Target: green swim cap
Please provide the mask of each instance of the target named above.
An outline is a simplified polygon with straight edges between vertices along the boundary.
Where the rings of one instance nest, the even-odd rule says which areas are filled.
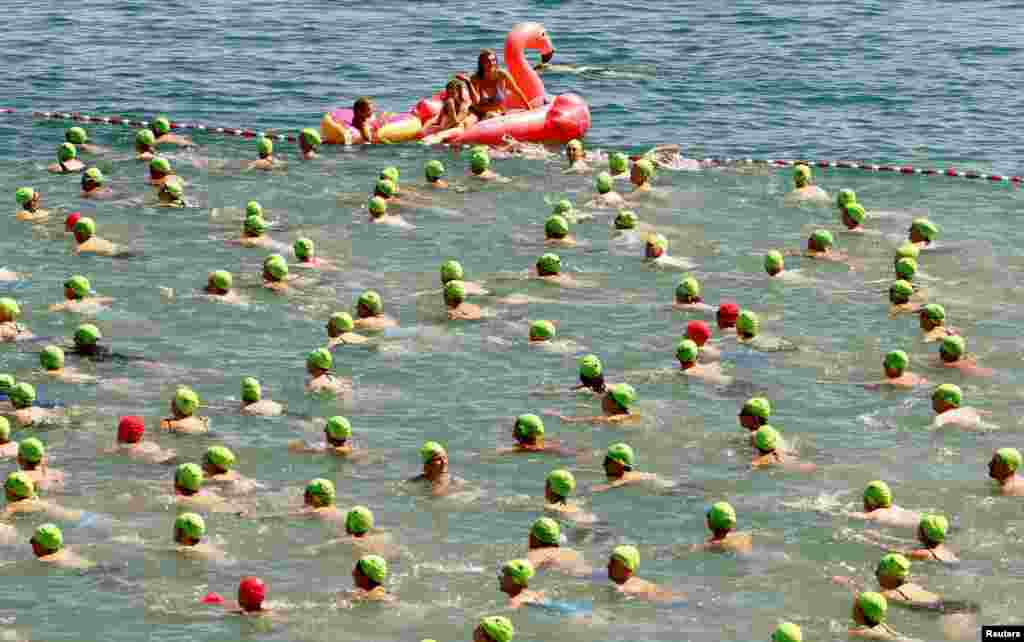
[[[184,185],[181,180],[176,177],[172,177],[173,179],[165,182],[162,187],[162,191],[166,191],[169,195],[173,197],[175,201],[181,201],[184,197]]]
[[[813,232],[811,236],[811,239],[818,251],[823,251],[832,247],[834,243],[833,235],[827,230],[818,229]]]
[[[262,217],[257,215],[258,216],[250,216],[246,218],[243,227],[246,236],[255,237],[262,235],[265,231],[267,226],[266,222]]]
[[[213,446],[208,448],[205,454],[205,462],[210,465],[227,471],[231,469],[236,462],[236,457],[230,450],[223,446]]]
[[[397,185],[399,181],[400,173],[398,168],[394,166],[390,166],[383,169],[380,173],[379,178],[391,180],[393,182]]]
[[[448,305],[457,306],[464,301],[466,293],[464,283],[458,279],[444,283],[443,294],[445,301]]]
[[[77,156],[77,149],[72,143],[66,142],[60,145],[57,152],[57,158],[62,162],[66,162],[75,159]]]
[[[367,208],[373,218],[379,218],[387,213],[387,203],[385,199],[379,196],[373,196],[368,201]]]
[[[698,280],[691,276],[687,276],[680,281],[676,289],[676,295],[677,299],[695,298],[700,296],[702,291],[701,286]]]
[[[668,240],[664,235],[655,233],[657,234],[650,235],[647,239],[647,244],[651,245],[663,251],[667,251],[668,244]]]
[[[9,393],[14,387],[16,382],[13,376],[6,374],[0,374],[0,392],[5,393]]]
[[[8,395],[9,399],[14,407],[17,409],[27,408],[32,406],[36,399],[36,390],[31,384],[24,382],[18,382],[11,390]]]
[[[35,485],[31,477],[27,474],[19,470],[9,473],[5,481],[4,487],[6,492],[10,494],[16,500],[31,498],[35,495]]]
[[[515,632],[514,628],[511,622],[507,617],[500,616],[482,617],[479,627],[493,642],[511,642]]]
[[[246,205],[246,217],[258,216],[262,217],[263,213],[263,209],[259,202],[253,200],[249,200]]]
[[[376,316],[383,313],[383,304],[381,296],[376,291],[368,290],[360,294],[358,300],[358,304],[366,308],[372,315]]]
[[[640,556],[638,549],[636,547],[628,545],[615,546],[611,554],[611,559],[616,559],[623,563],[624,566],[631,571],[635,572],[639,566]]]
[[[677,359],[682,363],[691,363],[696,362],[699,356],[699,348],[695,342],[689,339],[683,339],[678,343],[676,353]]]
[[[32,200],[35,195],[34,189],[30,187],[21,187],[16,190],[16,201],[18,205],[23,206]]]
[[[324,370],[330,370],[333,365],[333,356],[326,348],[318,348],[308,353],[307,358],[307,365]]]
[[[185,537],[197,540],[201,539],[206,533],[206,527],[205,522],[200,515],[193,513],[183,513],[177,517],[174,523],[174,529],[179,532]]]
[[[0,443],[4,443],[8,442],[10,437],[11,429],[9,421],[4,417],[0,417]]]
[[[514,432],[517,437],[526,439],[539,437],[543,437],[545,432],[543,422],[540,417],[534,414],[522,414],[517,417],[514,427]]]
[[[553,471],[547,476],[546,480],[552,492],[562,498],[566,498],[573,494],[576,488],[576,482],[573,475],[568,470],[562,469],[558,469]]]
[[[903,304],[908,302],[914,291],[911,283],[904,280],[897,280],[890,286],[890,301],[896,304]]]
[[[760,324],[758,314],[748,310],[742,310],[737,318],[736,327],[740,333],[750,335],[755,335],[758,333]]]
[[[160,136],[170,133],[170,121],[165,117],[162,116],[157,118],[153,121],[151,126],[154,132]]]
[[[781,252],[773,250],[767,253],[764,260],[764,266],[766,271],[771,271],[782,270],[784,267],[784,258]]]
[[[425,165],[425,174],[427,179],[433,181],[439,180],[440,178],[444,176],[446,170],[442,162],[438,160],[430,160]]]
[[[65,134],[66,141],[76,145],[87,143],[88,137],[83,127],[75,126],[68,129]]]
[[[260,401],[262,396],[261,385],[257,379],[250,377],[242,378],[241,385],[241,400],[247,403],[255,403]]]
[[[197,411],[200,405],[200,399],[197,393],[189,387],[182,386],[177,388],[174,399],[174,406],[180,413],[186,416],[191,416]]]
[[[529,328],[529,338],[533,341],[547,341],[553,339],[556,335],[556,329],[553,323],[547,320],[532,321]]]
[[[551,253],[545,253],[537,261],[536,266],[539,272],[546,275],[556,275],[560,273],[561,262],[560,258],[557,254]]]
[[[846,207],[857,202],[855,192],[850,189],[840,189],[837,195],[837,205],[840,207]]]
[[[778,445],[779,433],[771,426],[766,424],[762,426],[756,431],[754,436],[755,440],[755,446],[761,451],[768,453],[775,451]]]
[[[301,137],[308,146],[315,147],[322,145],[322,140],[320,135],[314,128],[306,128],[301,131]]]
[[[98,186],[102,186],[105,180],[104,176],[100,169],[92,167],[85,171],[83,180],[88,180],[94,182]]]
[[[928,241],[934,240],[938,233],[938,228],[929,220],[925,218],[919,218],[912,221],[911,230],[915,230]]]
[[[589,354],[580,359],[579,364],[579,373],[582,378],[592,379],[600,376],[603,370],[601,360],[595,355]]]
[[[886,482],[880,480],[876,480],[869,483],[866,487],[863,494],[863,503],[870,509],[887,508],[891,507],[893,499],[892,491]]]
[[[810,183],[813,176],[813,173],[810,167],[805,164],[801,163],[795,165],[793,169],[793,179],[797,188],[801,188]]]
[[[560,526],[555,520],[545,517],[536,520],[532,525],[530,533],[541,543],[551,545],[558,545],[560,541]]]
[[[83,237],[83,242],[88,240],[95,235],[96,227],[95,221],[91,218],[87,217],[81,217],[75,224],[73,230],[76,236],[77,237]]]
[[[257,141],[257,147],[259,155],[263,156],[267,156],[272,154],[273,150],[273,142],[269,138],[265,137],[260,137]]]
[[[428,441],[421,446],[419,452],[424,464],[428,463],[439,457],[445,457],[447,454],[445,448],[438,443],[433,441]]]
[[[472,172],[477,174],[485,172],[490,167],[490,156],[486,153],[473,153],[470,159],[470,163]]]
[[[612,445],[607,449],[606,457],[627,466],[632,467],[635,461],[635,454],[633,450],[629,445],[620,442]]]
[[[846,215],[858,225],[862,224],[866,217],[866,211],[859,203],[852,203],[846,207]]]
[[[635,167],[639,170],[640,174],[645,180],[649,180],[653,178],[655,173],[655,170],[653,162],[647,159],[641,159],[635,163]]]
[[[138,129],[135,140],[137,145],[152,147],[155,143],[156,139],[152,131],[148,129],[144,129],[139,131]]]
[[[919,310],[930,320],[936,322],[942,322],[945,318],[945,312],[943,307],[938,304],[926,304]]]
[[[354,331],[354,321],[350,314],[346,312],[335,312],[329,319],[329,327],[332,328],[335,332],[346,333]]]
[[[266,258],[263,265],[264,270],[276,281],[282,281],[287,277],[289,270],[287,263],[283,256],[274,253]]]
[[[905,240],[896,248],[895,255],[897,261],[902,258],[912,258],[916,260],[920,254],[920,249],[915,244],[908,240]]]
[[[381,178],[375,183],[374,194],[382,197],[386,199],[393,197],[396,191],[396,186],[394,182],[385,178]]]
[[[919,525],[920,529],[930,542],[941,543],[945,540],[948,529],[948,520],[942,515],[929,514],[922,516]]]
[[[346,440],[350,438],[352,434],[352,430],[351,425],[348,419],[342,416],[333,416],[327,419],[325,429],[325,433],[332,438],[341,440],[342,439]]]
[[[577,139],[572,139],[567,143],[566,147],[570,149],[576,149],[582,151],[583,149],[583,145],[581,141]]]
[[[628,410],[635,402],[636,394],[635,388],[629,384],[625,383],[614,384],[608,387],[608,393],[617,404],[624,409]]]
[[[526,559],[517,559],[506,562],[502,568],[502,573],[507,576],[520,586],[526,587],[530,579],[535,575],[535,571],[534,567],[530,561]]]
[[[995,457],[1009,469],[1011,473],[1016,472],[1020,467],[1022,463],[1022,455],[1016,448],[1000,448],[995,453]]]
[[[171,174],[171,166],[168,160],[162,157],[155,157],[150,161],[149,168],[153,171],[165,174]]]
[[[552,213],[560,215],[566,214],[572,212],[574,208],[571,202],[567,199],[561,199],[554,205]]]
[[[888,606],[886,598],[882,594],[875,592],[864,592],[857,596],[856,603],[863,614],[869,625],[874,626],[883,623],[885,620]]]
[[[57,552],[63,548],[63,536],[61,531],[55,524],[49,523],[38,527],[30,541],[44,550],[51,554]]]
[[[620,174],[626,171],[628,167],[628,158],[623,152],[612,152],[608,157],[609,167],[614,174]]]
[[[11,298],[5,297],[0,299],[0,312],[2,312],[11,318],[17,318],[21,313],[20,307],[16,301]]]
[[[215,288],[227,291],[230,290],[233,284],[233,278],[230,272],[223,270],[219,270],[210,274],[209,279],[209,284]]]
[[[755,397],[747,400],[741,409],[743,413],[758,417],[765,419],[769,418],[772,410],[770,401],[766,398],[762,397]]]
[[[374,516],[372,512],[364,506],[356,506],[348,511],[345,522],[346,526],[346,531],[351,534],[360,535],[367,533],[374,527]]]
[[[729,530],[735,527],[736,523],[736,514],[734,509],[728,502],[715,502],[709,509],[706,515],[708,524],[711,530]]]
[[[635,212],[628,210],[621,210],[617,215],[614,223],[616,229],[623,230],[634,229],[639,221],[638,217]]]
[[[958,359],[963,356],[966,351],[966,342],[963,337],[956,335],[951,335],[943,338],[940,348],[940,354]]]
[[[901,350],[893,350],[886,354],[884,361],[884,368],[903,372],[906,368],[909,362],[909,358],[906,352]]]
[[[175,485],[183,489],[191,491],[198,492],[202,486],[204,481],[204,474],[200,466],[194,463],[183,463],[176,468],[175,475]]]
[[[905,257],[897,260],[895,264],[895,271],[898,278],[908,281],[911,281],[917,271],[917,262],[914,258]]]
[[[567,220],[563,217],[559,215],[552,215],[545,221],[545,233],[548,238],[559,239],[565,238],[569,232],[569,225]]]
[[[334,504],[336,496],[334,484],[329,480],[321,478],[317,478],[310,481],[307,485],[305,491],[315,499],[320,506],[329,506]]]
[[[463,280],[464,276],[464,272],[460,263],[455,260],[448,260],[441,264],[440,270],[441,282],[443,284],[453,280]]]
[[[43,368],[48,371],[59,370],[64,367],[65,357],[63,350],[57,346],[49,345],[44,348],[40,355],[40,363]]]
[[[83,299],[91,292],[91,285],[87,278],[81,275],[75,275],[64,282],[64,287],[72,291],[75,295],[77,299]]]
[[[601,172],[596,176],[595,183],[597,191],[601,194],[606,194],[612,190],[612,176],[606,172]]]
[[[45,454],[45,448],[43,444],[38,438],[32,437],[23,440],[19,442],[18,451],[18,457],[28,463],[33,464],[41,462]]]
[[[876,575],[892,577],[904,579],[908,577],[912,563],[902,554],[894,554],[890,553],[881,558],[876,568]]]
[[[802,631],[799,626],[791,622],[781,622],[772,635],[771,642],[802,642]]]
[[[932,397],[933,401],[943,401],[959,408],[962,401],[962,392],[960,388],[953,384],[940,384],[933,392]]]
[[[313,241],[307,238],[301,238],[296,240],[293,246],[293,249],[296,256],[300,261],[306,261],[314,257],[315,253],[315,246]]]

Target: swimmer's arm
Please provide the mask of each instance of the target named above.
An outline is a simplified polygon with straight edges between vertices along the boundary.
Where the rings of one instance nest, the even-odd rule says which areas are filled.
[[[306,442],[299,439],[288,444],[288,451],[293,453],[308,454],[321,454],[326,452],[326,447],[317,445],[318,446],[311,446]]]
[[[358,128],[359,131],[365,143],[369,144],[374,142],[371,129],[370,129],[368,121],[363,121]]]
[[[855,595],[860,593],[862,589],[861,585],[853,578],[846,576],[833,576],[830,580],[834,583],[849,588]]]
[[[502,70],[501,73],[507,85],[513,90],[523,103],[526,109],[530,109],[530,102],[523,91],[519,87],[515,80],[508,71]]]
[[[611,482],[604,484],[600,484],[592,487],[591,490],[592,493],[605,492],[614,488],[624,485],[626,482],[622,480],[616,480],[618,481]]]

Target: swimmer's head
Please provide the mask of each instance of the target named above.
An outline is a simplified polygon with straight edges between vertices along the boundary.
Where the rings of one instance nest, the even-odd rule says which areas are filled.
[[[562,199],[555,203],[553,207],[552,213],[558,215],[565,215],[573,212],[574,208],[571,201],[567,199]]]
[[[94,237],[96,230],[96,225],[94,220],[89,217],[81,217],[75,224],[73,231],[75,238],[78,243],[83,243]]]
[[[557,215],[552,215],[545,221],[545,234],[548,239],[554,239],[558,240],[563,239],[569,234],[569,226],[568,222],[563,216]]]
[[[255,238],[263,235],[267,228],[267,224],[262,216],[250,216],[245,219],[243,226],[243,232],[246,237]]]
[[[720,304],[716,314],[716,318],[719,328],[723,329],[735,327],[736,322],[739,315],[739,306],[735,303],[729,302],[725,302]]]
[[[883,364],[885,372],[888,377],[897,377],[903,374],[909,362],[909,358],[906,352],[902,350],[893,350],[886,354]]]
[[[35,494],[35,484],[29,475],[19,470],[8,474],[4,483],[5,494],[8,502],[12,502],[32,498]]]
[[[862,592],[856,598],[854,609],[854,619],[871,627],[881,624],[885,621],[888,607],[887,599],[881,594],[876,592]]]
[[[679,342],[676,349],[676,356],[682,367],[686,368],[690,367],[696,363],[700,353],[698,345],[693,341],[689,339],[684,339]]]
[[[749,339],[755,337],[759,331],[760,322],[757,314],[748,310],[743,310],[738,317],[736,325],[737,332],[742,338]]]
[[[474,152],[470,158],[470,164],[472,173],[477,174],[482,174],[487,171],[490,165],[490,157],[488,153],[484,152]]]
[[[340,415],[336,415],[327,419],[324,432],[327,439],[332,445],[339,445],[343,444],[351,438],[352,432],[351,424],[348,419]]]
[[[261,610],[266,594],[266,587],[264,582],[258,578],[251,576],[241,578],[238,589],[238,601],[241,608],[245,611],[249,612]]]
[[[929,331],[937,327],[942,326],[945,318],[945,312],[944,307],[938,304],[931,303],[925,305],[919,309],[920,321],[920,325],[925,331]]]
[[[910,561],[902,554],[895,553],[891,553],[883,556],[877,564],[875,574],[878,579],[887,578],[895,580],[905,580],[909,577],[911,565]]]
[[[345,522],[346,532],[351,535],[361,536],[371,531],[374,526],[374,515],[366,506],[356,506],[347,512]]]
[[[58,371],[63,369],[65,360],[64,351],[59,347],[53,345],[49,345],[44,348],[40,354],[40,363],[43,368],[48,371]]]
[[[231,289],[233,285],[233,277],[231,273],[224,270],[218,270],[209,274],[208,279],[208,290],[214,293],[223,295],[228,293]]]
[[[844,218],[844,224],[846,224],[849,229],[853,229],[862,225],[866,217],[866,211],[859,203],[851,203],[845,208],[843,216]]]
[[[1004,466],[1009,475],[1015,474],[1022,464],[1022,456],[1019,450],[1012,448],[1001,448],[996,450],[993,456],[993,460]]]
[[[895,270],[897,278],[907,281],[912,281],[917,271],[917,260],[907,257],[898,259],[895,264]]]
[[[428,441],[421,446],[419,452],[421,459],[424,464],[428,464],[439,459],[447,459],[447,452],[441,444],[433,441]]]
[[[137,149],[140,151],[145,151],[153,147],[156,142],[156,138],[151,130],[147,129],[137,131],[135,139]]]
[[[257,141],[257,150],[260,158],[266,158],[271,156],[273,152],[273,142],[268,137],[262,136]]]
[[[74,343],[78,348],[93,346],[97,344],[103,337],[98,327],[92,324],[81,324],[76,330],[74,337]]]
[[[607,387],[608,396],[618,407],[623,412],[628,412],[631,406],[635,403],[636,397],[636,393],[635,389],[632,385],[625,383],[615,384]]]
[[[895,251],[894,263],[903,258],[911,258],[916,260],[920,254],[920,250],[913,242],[906,240],[897,247]]]
[[[245,210],[246,210],[246,217],[252,217],[257,216],[262,217],[264,212],[262,207],[260,203],[254,200],[251,200],[247,202]]]
[[[530,323],[529,330],[529,341],[534,342],[551,341],[556,335],[556,327],[550,320],[538,320]]]
[[[950,335],[944,337],[940,345],[940,357],[942,361],[947,363],[954,362],[962,358],[966,351],[966,342],[964,338],[958,335]]]
[[[766,271],[770,276],[774,276],[783,271],[784,269],[784,258],[781,252],[774,250],[770,250],[765,256],[764,263],[764,267]]]
[[[536,261],[536,266],[539,276],[554,276],[559,274],[561,266],[561,261],[559,255],[552,253],[545,253]]]
[[[236,462],[236,457],[230,450],[223,446],[213,446],[208,448],[204,456],[204,466],[214,474],[223,474],[228,472],[232,469]]]
[[[850,189],[841,189],[837,194],[837,206],[841,209],[846,208],[851,204],[856,203],[856,196],[854,191]]]
[[[620,210],[616,216],[614,223],[616,230],[627,230],[634,229],[637,225],[639,221],[638,217],[635,212],[628,210]]]
[[[197,411],[200,406],[200,399],[197,393],[189,387],[181,386],[176,389],[173,401],[173,407],[176,413],[183,417],[190,417]]]
[[[150,173],[152,177],[156,178],[173,173],[172,172],[172,168],[169,161],[165,158],[161,157],[154,157],[149,164]]]
[[[655,259],[661,257],[667,251],[668,241],[664,235],[657,233],[647,237],[645,249],[645,257],[649,259]]]
[[[390,180],[397,185],[399,181],[400,173],[399,169],[394,166],[388,166],[381,171],[378,178]]]
[[[542,439],[545,431],[543,422],[540,417],[534,414],[522,414],[517,417],[514,426],[514,436],[521,442],[533,443]]]
[[[315,257],[315,243],[310,239],[304,237],[296,240],[293,246],[293,250],[297,259],[301,262],[307,262],[311,260]]]
[[[648,159],[642,159],[635,162],[631,174],[631,182],[636,185],[642,185],[653,179],[655,172],[654,163]]]
[[[615,547],[610,556],[609,570],[611,571],[611,565],[615,562],[619,563],[632,574],[638,569],[640,561],[640,554],[636,547],[629,545],[621,545]]]
[[[886,482],[879,480],[874,480],[867,485],[864,491],[862,500],[865,511],[868,512],[882,508],[888,508],[892,506],[893,497],[891,489]]]
[[[800,163],[793,166],[793,180],[796,188],[802,188],[812,183],[813,173],[808,165]]]
[[[264,260],[263,267],[263,275],[265,279],[278,282],[285,280],[289,273],[289,269],[286,261],[282,255],[274,254],[269,256]]]
[[[558,469],[549,473],[546,479],[546,487],[558,500],[563,502],[575,492],[576,486],[576,482],[574,477],[568,470],[562,469]]]
[[[140,416],[125,416],[120,418],[117,431],[117,441],[120,443],[132,444],[140,442],[144,434],[145,430],[144,419]]]
[[[442,162],[436,159],[427,162],[425,165],[425,173],[426,179],[430,182],[436,182],[442,179],[446,171]]]
[[[21,310],[19,305],[14,299],[7,297],[2,297],[0,300],[0,322],[11,322],[17,319],[21,314]]]
[[[577,139],[573,139],[568,142],[566,146],[566,154],[569,160],[573,161],[578,159],[582,159],[584,152],[584,148],[582,142]]]
[[[305,147],[311,149],[315,149],[323,143],[320,135],[314,128],[306,128],[301,131],[300,138]]]
[[[609,168],[613,174],[618,175],[627,171],[628,167],[628,158],[623,152],[612,152],[608,157]]]
[[[99,168],[94,167],[90,167],[82,174],[82,186],[83,190],[97,189],[103,185],[105,181],[105,177]]]
[[[803,642],[802,634],[802,630],[797,624],[790,622],[781,622],[772,634],[771,642]]]
[[[943,515],[927,514],[920,519],[918,532],[919,539],[928,546],[936,546],[944,542],[948,531],[948,521]]]
[[[482,618],[473,636],[474,642],[511,642],[514,636],[515,630],[511,622],[507,617],[499,616],[491,616]],[[478,631],[484,639],[482,641],[477,635]]]
[[[517,559],[506,562],[502,567],[502,575],[517,585],[523,587],[527,587],[530,579],[535,575],[535,569],[532,563],[526,559]]]
[[[65,232],[73,232],[74,228],[77,223],[82,217],[80,212],[71,212],[65,220]]]
[[[929,220],[925,218],[914,219],[909,230],[909,240],[914,243],[923,242],[929,243],[934,240],[938,233],[938,228]]]
[[[24,382],[18,382],[11,390],[8,394],[8,398],[15,409],[22,409],[31,407],[36,399],[36,392],[35,387],[28,383]]]
[[[718,533],[730,531],[735,527],[737,521],[735,510],[729,503],[723,501],[714,503],[708,510],[706,515],[706,519],[709,529],[713,532]]]
[[[382,196],[373,196],[368,201],[367,208],[371,216],[376,219],[386,215],[387,211],[387,202]]]
[[[595,187],[599,194],[606,194],[612,191],[612,176],[606,172],[601,172],[596,176],[595,183]]]
[[[0,444],[5,444],[9,443],[10,439],[11,432],[11,428],[9,420],[5,417],[0,417]]]
[[[609,446],[606,453],[606,460],[610,460],[619,464],[624,467],[627,471],[631,470],[635,463],[635,454],[632,448],[627,444],[620,442]]]
[[[305,503],[315,508],[319,508],[331,506],[335,504],[336,493],[334,485],[331,481],[321,478],[317,478],[310,481],[307,485],[304,493],[305,499]]]
[[[692,304],[701,302],[702,289],[698,280],[692,276],[686,276],[678,283],[675,293],[676,302],[682,304]]]
[[[318,374],[329,371],[333,365],[333,357],[330,351],[325,348],[318,348],[308,353],[307,358],[307,370],[312,374]]]
[[[770,417],[772,412],[772,407],[770,401],[764,397],[754,397],[747,400],[741,408],[740,417],[741,424],[749,428],[755,425],[754,430],[765,424]],[[754,421],[744,421],[745,417]]]
[[[536,520],[531,527],[530,534],[531,539],[545,546],[558,546],[560,543],[560,528],[558,522],[550,518],[545,517]]]
[[[953,409],[959,408],[962,402],[962,392],[960,388],[954,384],[941,384],[932,392],[932,405],[935,412],[940,413]]]
[[[379,316],[383,314],[383,302],[380,294],[372,290],[368,290],[361,293],[357,301],[357,307],[358,317],[363,318],[373,316]]]
[[[443,294],[446,305],[451,308],[456,308],[464,302],[466,294],[465,286],[463,282],[458,280],[453,280],[444,284],[443,290]]]
[[[351,333],[354,329],[354,321],[350,314],[346,312],[336,312],[330,316],[327,326],[327,332],[329,337],[334,338],[346,333]]]
[[[780,437],[776,429],[769,425],[765,424],[758,429],[754,435],[754,446],[763,454],[768,454],[773,452],[777,449]]]
[[[159,195],[162,202],[164,201],[176,204],[183,205],[184,195],[184,185],[181,180],[171,176],[171,179],[166,181],[161,187]]]
[[[889,298],[891,303],[897,305],[901,305],[909,303],[911,297],[914,291],[911,283],[904,280],[897,280],[890,286],[889,293]]]
[[[256,379],[251,377],[246,377],[241,380],[241,398],[244,403],[255,403],[260,401],[262,397],[262,390],[260,382]]]
[[[17,458],[19,464],[24,468],[31,468],[42,462],[46,452],[45,446],[38,438],[32,437],[20,441],[18,445]]]
[[[64,282],[64,286],[66,298],[73,300],[81,300],[87,297],[91,290],[91,285],[87,278],[81,275],[74,275]]]
[[[177,517],[174,523],[174,539],[176,543],[190,546],[198,544],[199,542],[206,533],[206,523],[200,515],[193,513],[183,513]]]
[[[814,231],[807,241],[808,249],[812,251],[825,252],[829,250],[834,245],[834,239],[832,235],[829,231],[823,229],[819,229]]]
[[[447,260],[440,266],[440,275],[442,284],[455,280],[464,281],[464,271],[460,263],[455,260]]]
[[[158,136],[162,136],[167,134],[170,132],[171,128],[169,120],[165,117],[161,116],[152,121],[150,126],[152,131]]]
[[[57,153],[57,157],[60,162],[65,163],[75,159],[77,156],[77,149],[73,143],[65,142],[58,147]]]
[[[176,489],[191,494],[199,492],[204,482],[205,476],[202,469],[198,464],[192,463],[183,463],[178,466],[175,472],[174,481]]]
[[[25,206],[30,204],[36,197],[36,191],[30,187],[21,187],[16,190],[15,196],[17,204],[20,206]]]
[[[41,557],[53,554],[58,552],[64,547],[64,539],[61,531],[55,524],[49,523],[38,527],[31,538],[30,542],[37,557]]]
[[[592,354],[588,354],[581,358],[579,362],[579,375],[581,383],[598,391],[604,391],[603,365],[598,356]]]
[[[74,126],[65,131],[65,137],[66,141],[76,145],[84,144],[88,142],[88,137],[84,128],[78,126]]]

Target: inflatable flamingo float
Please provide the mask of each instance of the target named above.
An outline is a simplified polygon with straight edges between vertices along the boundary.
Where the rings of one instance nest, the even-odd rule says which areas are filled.
[[[554,49],[543,25],[536,23],[522,23],[514,27],[507,37],[505,47],[505,62],[510,74],[528,99],[530,104],[524,105],[514,92],[509,92],[502,106],[507,110],[518,110],[481,121],[445,139],[450,144],[500,144],[507,136],[522,142],[561,144],[575,138],[581,138],[591,126],[588,104],[576,94],[562,94],[549,101],[542,80],[526,58],[526,49],[538,50],[546,63],[552,58]],[[422,124],[440,112],[444,96],[443,92],[418,102],[409,113],[382,115],[371,125],[382,142],[396,143],[422,138]],[[321,123],[321,132],[325,143],[348,144],[363,142],[358,132],[351,127],[352,110],[338,109],[325,115]]]

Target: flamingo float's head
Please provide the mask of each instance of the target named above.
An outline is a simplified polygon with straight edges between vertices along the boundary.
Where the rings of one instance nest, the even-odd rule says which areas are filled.
[[[545,64],[550,61],[554,55],[555,51],[547,32],[543,25],[539,23],[529,22],[531,23],[522,23],[515,26],[508,36],[508,43],[518,41],[523,49],[531,49],[538,50],[541,54],[542,60]]]

